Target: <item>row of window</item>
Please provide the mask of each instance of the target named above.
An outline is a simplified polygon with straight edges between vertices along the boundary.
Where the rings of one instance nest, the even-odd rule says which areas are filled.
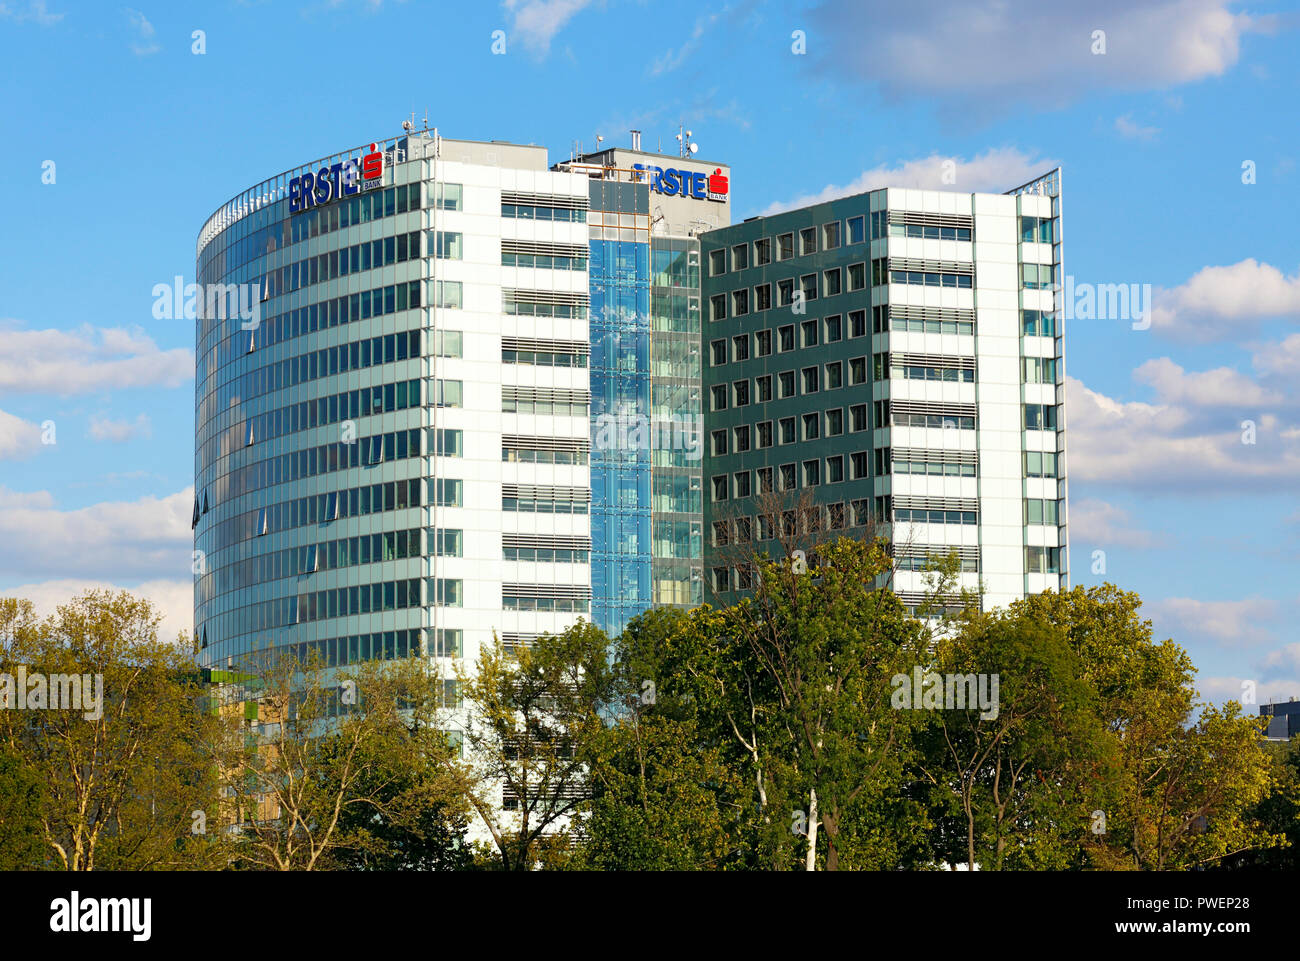
[[[505,547],[503,551],[503,560],[510,561],[552,563],[574,563],[585,564],[589,562],[590,554],[589,550],[557,548]]]
[[[323,570],[334,570],[377,562],[422,556],[422,533],[418,528],[364,535],[275,551],[232,563],[213,572],[216,594],[269,582],[283,578],[299,576]]]
[[[402,310],[419,308],[422,303],[420,281],[414,281],[359,292],[322,301],[263,319],[255,329],[238,331],[238,335],[223,341],[216,348],[216,366],[224,366],[254,350],[261,349],[307,334]]]
[[[531,301],[520,301],[503,294],[503,313],[510,316],[546,317],[568,319],[586,319],[588,315],[588,307],[582,304],[546,303]]]
[[[585,465],[589,463],[589,453],[584,450],[549,450],[502,445],[502,462],[515,463],[569,465]]]
[[[249,537],[261,530],[280,531],[331,521],[343,517],[355,517],[421,506],[421,482],[417,479],[358,486],[345,490],[296,498],[245,513],[221,522],[211,532],[209,554]]]
[[[744,270],[751,266],[761,267],[772,263],[774,252],[777,263],[795,257],[797,235],[799,256],[808,256],[823,251],[839,249],[847,238],[849,245],[865,242],[865,216],[848,218],[846,234],[840,221],[833,221],[819,226],[812,226],[777,235],[773,245],[773,238],[765,237],[730,247],[732,271]],[[709,251],[710,275],[717,276],[727,272],[728,247]]]
[[[587,219],[587,210],[582,208],[576,209],[538,205],[532,205],[502,202],[500,215],[504,218],[547,221],[585,223]]]
[[[503,251],[501,255],[501,266],[528,268],[584,271],[588,269],[588,258],[584,256],[570,256],[507,252]]]
[[[710,451],[713,456],[724,456],[730,453],[745,453],[752,449],[764,449],[797,443],[801,439],[805,441],[817,440],[823,435],[830,437],[842,435],[845,431],[845,408],[833,408],[822,411],[807,412],[801,415],[759,422],[753,425],[743,424],[729,429],[717,429],[710,432]],[[849,432],[864,431],[868,429],[866,404],[849,406]]]
[[[846,455],[835,455],[824,458],[824,471],[822,458],[806,460],[800,464],[790,463],[772,467],[759,467],[753,473],[756,477],[756,486],[751,483],[751,470],[745,470],[713,476],[711,480],[712,501],[716,503],[725,501],[732,497],[741,498],[778,491],[783,492],[843,482],[846,478]],[[857,452],[847,455],[848,479],[857,480],[868,477],[868,458],[866,452]]]
[[[544,496],[526,497],[502,496],[502,510],[508,512],[518,512],[585,515],[589,513],[589,504],[588,500],[558,496],[550,497]]]
[[[1058,525],[1061,514],[1059,501],[1051,499],[1040,499],[1033,498],[1025,500],[1025,524]]]
[[[520,350],[502,348],[501,358],[503,363],[556,367],[577,368],[587,368],[589,354],[562,351]]]
[[[418,259],[421,255],[420,231],[382,238],[311,256],[280,267],[266,274],[266,298],[273,297],[356,273]]]
[[[872,519],[869,499],[856,499],[851,501],[784,510],[778,513],[761,513],[755,517],[744,516],[714,521],[711,528],[711,543],[715,546],[725,546],[729,544],[744,544],[771,540],[779,536],[787,537],[866,526]]]

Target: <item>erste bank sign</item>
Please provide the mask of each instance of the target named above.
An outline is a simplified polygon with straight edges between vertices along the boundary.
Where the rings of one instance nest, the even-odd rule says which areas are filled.
[[[633,170],[650,173],[649,184],[650,190],[665,196],[680,196],[688,198],[725,202],[729,195],[729,178],[717,167],[711,175],[679,169],[665,169],[655,166],[637,163],[632,165]]]
[[[307,172],[291,179],[289,183],[289,212],[295,213],[382,185],[384,165],[384,155],[373,142],[360,160],[350,159],[323,167],[315,173]]]

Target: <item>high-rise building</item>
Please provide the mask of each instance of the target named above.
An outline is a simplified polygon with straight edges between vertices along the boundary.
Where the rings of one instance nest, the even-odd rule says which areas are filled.
[[[473,660],[496,633],[509,648],[587,617],[615,634],[636,614],[657,603],[691,605],[702,598],[699,231],[729,223],[728,169],[683,158],[612,149],[551,167],[543,147],[452,140],[415,132],[303,164],[251,187],[214,212],[198,235],[196,274],[201,289],[217,293],[196,324],[195,623],[205,667],[235,665],[269,648],[319,655],[327,666],[418,655]]]
[[[1061,272],[1060,170],[1002,195],[889,188],[746,221],[702,235],[704,310],[706,596],[725,601],[751,586],[742,552],[779,538],[865,530],[870,524],[891,537],[896,563],[893,588],[914,609],[927,593],[925,569],[933,557],[958,554],[960,586],[982,592],[985,609],[1068,584],[1063,329],[1054,296]]]
[[[458,141],[415,133],[314,161],[255,185],[221,207],[199,232],[196,269],[200,285],[256,290],[257,318],[207,311],[197,324],[195,545],[200,557],[194,616],[204,666],[224,666],[271,647],[318,653],[329,666],[414,655],[473,658],[496,631],[508,645],[563,628],[591,611],[588,175],[549,169],[544,147]]]

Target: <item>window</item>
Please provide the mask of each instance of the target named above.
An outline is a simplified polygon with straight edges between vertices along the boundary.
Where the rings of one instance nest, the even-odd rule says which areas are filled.
[[[779,488],[782,492],[796,489],[796,468],[795,464],[791,463],[780,466],[778,475],[779,483]]]
[[[755,379],[756,391],[758,403],[765,403],[772,400],[772,375],[764,375]]]
[[[759,238],[754,243],[754,258],[755,266],[763,266],[772,263],[772,243],[771,238]]]
[[[771,308],[771,284],[762,284],[754,288],[754,309],[757,311],[767,310]]]
[[[805,394],[810,394],[818,392],[820,388],[820,379],[818,367],[803,368],[801,372],[802,386],[802,392]]]
[[[434,453],[439,456],[452,457],[463,457],[463,430],[457,429],[436,429]]]
[[[462,283],[458,281],[449,281],[437,280],[435,284],[435,305],[442,308],[453,309],[459,309],[463,306],[462,293]]]
[[[712,451],[713,455],[718,456],[726,455],[728,451],[727,429],[711,431],[711,437]]]
[[[1023,333],[1027,336],[1055,336],[1057,332],[1057,320],[1056,313],[1027,309],[1022,311]]]
[[[787,417],[779,420],[778,424],[779,428],[779,443],[783,445],[793,444],[796,440],[796,426],[794,417]]]
[[[840,223],[837,221],[823,225],[822,232],[823,243],[822,244],[823,250],[830,250],[838,248],[841,242]]]
[[[793,302],[794,296],[794,281],[790,279],[778,281],[777,289],[778,297],[778,307],[790,306]]]
[[[740,244],[732,247],[732,270],[737,271],[746,269],[749,265],[748,260],[748,244]]]
[[[1057,380],[1057,360],[1050,358],[1023,358],[1023,383],[1032,383],[1055,384]]]
[[[1060,572],[1060,547],[1043,547],[1029,546],[1025,548],[1026,554],[1025,568],[1027,573],[1044,573],[1055,574]]]
[[[865,224],[863,215],[848,219],[848,243],[853,244],[862,243],[865,239]]]
[[[456,579],[450,579],[434,578],[431,584],[434,604],[449,607],[462,607],[464,602],[463,581]]]
[[[454,357],[458,358],[463,356],[463,331],[437,330],[434,337],[435,351],[436,355],[442,357]]]
[[[755,333],[756,345],[756,355],[760,357],[772,355],[773,349],[773,339],[771,330],[763,330]]]
[[[796,386],[795,375],[794,371],[783,371],[778,374],[778,394],[779,398],[783,399],[791,397],[795,395]]]
[[[852,292],[864,289],[866,280],[865,263],[850,264],[847,269],[848,273],[848,290]]]
[[[820,486],[820,468],[821,464],[820,460],[809,460],[803,462],[802,466],[803,470],[803,484],[804,488]]]
[[[772,493],[774,489],[773,479],[774,475],[773,467],[764,467],[757,470],[758,489],[760,494]],[[760,537],[764,539],[768,536],[761,533],[763,530],[762,518],[760,518]]]
[[[435,505],[440,506],[453,506],[458,507],[463,505],[463,481],[458,479],[437,478],[434,482],[435,492]]]
[[[778,262],[790,259],[794,256],[794,242],[792,233],[787,233],[777,236],[777,258]]]
[[[750,402],[749,389],[749,380],[741,380],[733,383],[732,387],[734,398],[734,403],[736,407],[741,407],[748,406]]]
[[[833,343],[842,340],[843,332],[841,315],[833,315],[826,317],[824,322],[825,330],[825,343]]]
[[[814,254],[817,250],[817,233],[816,228],[812,227],[804,228],[799,231],[800,255],[803,256]]]
[[[434,531],[435,553],[439,556],[463,557],[463,530],[440,528]]]
[[[1024,455],[1025,463],[1025,477],[1056,477],[1058,468],[1057,454],[1052,452],[1026,451]]]
[[[820,435],[820,414],[816,412],[802,414],[804,440],[808,441],[819,439]]]
[[[757,423],[757,444],[759,449],[765,449],[773,446],[773,423],[769,421]]]
[[[724,366],[727,362],[727,343],[725,339],[718,339],[710,342],[711,366]]]
[[[865,310],[858,310],[849,313],[850,333],[850,338],[864,337],[866,333]]]
[[[750,441],[750,433],[751,429],[749,425],[741,425],[734,428],[734,434],[735,452],[740,453],[749,451],[751,446]]]
[[[1032,216],[1023,216],[1020,218],[1021,224],[1021,241],[1025,243],[1037,242],[1049,244],[1053,242],[1053,220],[1049,218],[1040,218]]]
[[[716,249],[709,252],[710,272],[710,276],[719,276],[726,272],[726,249]]]
[[[853,358],[849,362],[850,384],[855,386],[865,383],[867,378],[866,374],[867,370],[866,361],[866,356]]]
[[[1053,287],[1054,277],[1054,269],[1052,265],[1042,264],[1026,263],[1022,265],[1022,286],[1027,289],[1049,289]]]
[[[785,325],[778,329],[779,345],[780,352],[787,352],[795,349],[794,325]]]
[[[463,185],[452,183],[444,183],[438,182],[435,188],[435,206],[439,209],[457,211],[462,209],[463,191]]]
[[[817,299],[817,274],[806,274],[801,277],[801,286],[804,302],[812,301]]]
[[[726,318],[726,294],[717,294],[710,297],[710,320],[716,321]]]
[[[734,491],[736,498],[747,497],[751,495],[751,473],[748,471],[742,471],[733,475]]]
[[[1058,430],[1058,406],[1054,405],[1028,404],[1024,406],[1024,430]]]
[[[827,390],[839,389],[842,385],[842,374],[843,376],[842,362],[837,362],[825,364],[826,375],[825,384]]]
[[[801,327],[801,332],[802,346],[806,348],[810,347],[814,347],[818,345],[818,337],[819,323],[816,319],[802,322]]]
[[[862,479],[868,477],[868,455],[864,450],[859,452],[855,452],[850,455],[850,475],[851,479]]]
[[[743,288],[732,292],[732,316],[739,316],[747,315],[749,312],[749,292],[748,288]]]
[[[1025,499],[1025,524],[1032,524],[1055,525],[1059,524],[1058,501],[1050,499]]]
[[[826,479],[827,483],[839,483],[843,481],[844,477],[844,464],[842,456],[835,456],[826,458]]]
[[[463,235],[459,232],[436,231],[436,258],[447,259],[463,259]]]
[[[710,388],[711,398],[711,410],[716,411],[723,411],[727,409],[728,405],[728,388],[726,384],[715,385]]]
[[[436,380],[435,403],[437,407],[461,407],[463,400],[463,381]]]
[[[838,436],[843,434],[844,428],[844,413],[842,408],[834,408],[826,411],[826,432],[827,436]]]
[[[717,503],[728,500],[728,480],[727,475],[716,475],[711,478],[712,490],[712,500]]]
[[[839,295],[841,291],[842,274],[840,268],[834,268],[823,271],[823,287],[824,295],[828,297]]]
[[[850,430],[853,432],[863,431],[868,429],[867,416],[867,406],[864,404],[850,406]]]
[[[261,536],[268,533],[268,512],[267,508],[259,508],[256,519],[255,536]]]

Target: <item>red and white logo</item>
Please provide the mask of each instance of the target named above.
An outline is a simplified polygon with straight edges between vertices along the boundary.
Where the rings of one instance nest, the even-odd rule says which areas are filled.
[[[361,173],[363,182],[382,178],[384,166],[384,154],[380,152],[377,143],[370,143],[369,152],[363,155],[361,163]]]
[[[721,173],[721,168],[715,168],[715,172],[708,177],[708,199],[718,201],[724,201],[728,198],[729,188],[729,178]]]

